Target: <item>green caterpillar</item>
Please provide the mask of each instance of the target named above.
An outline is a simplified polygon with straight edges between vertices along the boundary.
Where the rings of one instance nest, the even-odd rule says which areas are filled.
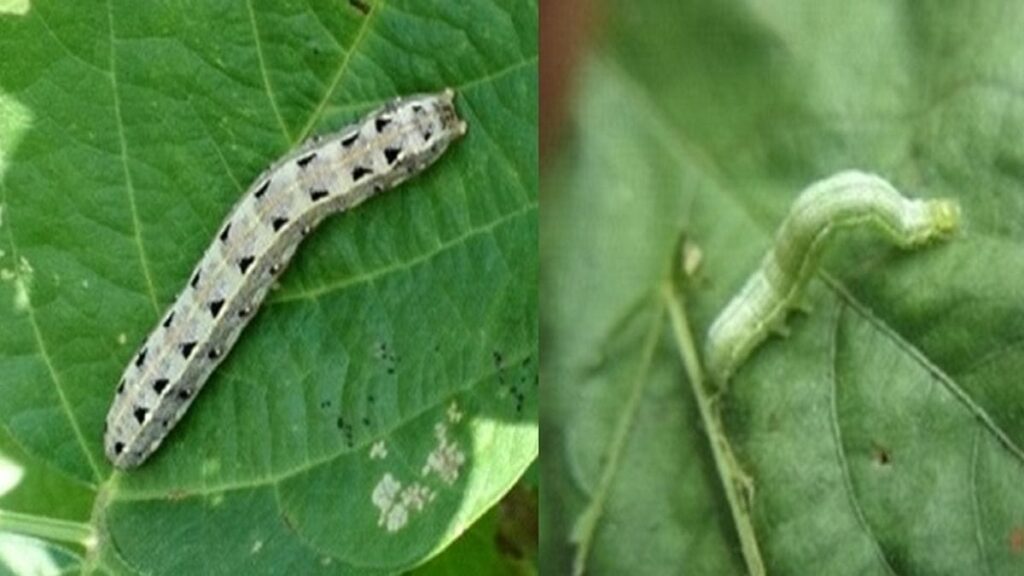
[[[959,226],[960,214],[958,203],[949,199],[923,200],[906,198],[885,180],[875,175],[854,171],[845,171],[812,184],[800,194],[779,229],[773,245],[758,268],[739,292],[713,322],[708,334],[705,360],[712,379],[720,388],[772,330],[781,331],[788,311],[796,305],[815,267],[821,247],[837,228],[866,224],[879,228],[900,248],[911,249],[948,236]]]

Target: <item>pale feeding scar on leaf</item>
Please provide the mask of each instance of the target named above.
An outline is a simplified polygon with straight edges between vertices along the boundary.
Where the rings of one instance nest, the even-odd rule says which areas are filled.
[[[330,136],[313,138],[279,161],[257,179],[231,210],[203,255],[184,289],[129,363],[119,383],[105,423],[104,440],[106,457],[117,467],[124,469],[140,465],[155,451],[186,412],[210,376],[231,349],[302,242],[324,218],[348,210],[424,171],[442,156],[450,144],[465,134],[466,126],[454,109],[454,92],[449,89],[437,94],[420,94],[394,100]]]
[[[735,371],[772,331],[783,332],[787,312],[798,305],[807,283],[817,268],[817,257],[823,245],[836,230],[845,227],[864,225],[880,229],[898,248],[911,249],[951,236],[960,223],[959,205],[952,199],[911,199],[904,196],[885,180],[875,175],[854,171],[845,171],[814,183],[799,195],[777,232],[773,245],[763,259],[760,266],[712,323],[707,337],[705,359],[712,380],[722,389]]]

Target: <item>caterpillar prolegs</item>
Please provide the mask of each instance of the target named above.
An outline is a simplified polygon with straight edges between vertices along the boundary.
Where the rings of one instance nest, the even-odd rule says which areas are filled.
[[[441,157],[450,144],[465,133],[466,126],[453,109],[454,91],[446,90],[441,93],[410,96],[393,101],[331,136],[313,139],[279,161],[257,179],[230,212],[181,293],[125,369],[106,419],[104,439],[106,457],[118,468],[131,468],[142,463],[156,450],[190,406],[215,368],[223,360],[304,238],[327,216],[345,211],[425,170]]]
[[[796,304],[815,269],[819,250],[836,229],[849,226],[870,225],[880,229],[899,248],[910,249],[950,235],[958,225],[960,217],[958,203],[949,199],[925,200],[906,198],[885,180],[877,176],[855,171],[846,171],[812,184],[800,194],[779,229],[772,247],[763,259],[760,266],[712,324],[707,337],[705,360],[712,380],[722,387],[732,374],[773,329],[781,328],[788,310]]]

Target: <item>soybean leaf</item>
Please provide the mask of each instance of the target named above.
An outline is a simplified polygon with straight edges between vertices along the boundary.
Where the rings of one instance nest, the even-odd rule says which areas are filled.
[[[536,3],[498,0],[424,4],[416,1],[202,2],[32,2],[0,16],[0,424],[25,453],[92,493],[90,515],[80,519],[97,534],[82,550],[86,573],[392,573],[419,564],[443,549],[508,491],[537,454],[536,399],[537,314]],[[177,292],[235,200],[266,165],[312,134],[337,130],[390,97],[451,86],[471,131],[429,172],[351,213],[327,221],[301,248],[295,261],[189,414],[158,454],[137,472],[114,473],[101,454],[102,425],[119,374]],[[28,511],[41,517],[60,517],[60,502],[38,499]]]

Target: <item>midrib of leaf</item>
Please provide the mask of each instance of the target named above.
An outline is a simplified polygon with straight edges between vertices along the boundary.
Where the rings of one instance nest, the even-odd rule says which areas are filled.
[[[335,90],[340,83],[348,69],[353,56],[369,28],[370,22],[379,11],[383,9],[384,0],[379,0],[370,6],[370,10],[363,16],[362,21],[348,49],[345,53],[337,70],[322,98],[306,123],[292,142],[292,147],[308,138],[312,130],[322,115]]]
[[[886,572],[895,576],[896,572],[886,556],[865,515],[856,493],[847,460],[843,451],[842,434],[839,422],[837,400],[837,379],[836,372],[839,323],[842,316],[842,306],[838,306],[834,313],[829,331],[828,354],[828,372],[829,386],[828,390],[830,410],[829,415],[830,430],[832,434],[837,462],[844,489],[857,523],[864,532],[872,546],[881,565]]]
[[[676,288],[670,281],[661,286],[661,296],[667,308],[681,362],[691,385],[691,390],[698,407],[702,424],[705,429],[718,476],[727,500],[748,572],[752,576],[765,576],[766,570],[759,548],[751,512],[753,494],[752,481],[742,469],[728,440],[724,426],[705,384],[700,358],[695,345],[683,305],[676,293]]]
[[[51,360],[37,320],[32,300],[31,291],[26,288],[27,300],[26,310],[40,356],[46,367],[54,386],[61,408],[69,422],[78,444],[93,474],[94,482],[87,483],[92,489],[102,482],[103,476],[88,447],[81,429],[63,389],[61,380]],[[13,236],[13,223],[9,221],[5,228],[12,259],[17,265],[21,258]],[[0,206],[7,206],[7,188],[0,179]],[[24,278],[15,281],[25,282]],[[6,217],[10,220],[10,214]]]
[[[116,36],[112,0],[107,0],[107,8],[110,46],[109,55],[109,65],[110,69],[108,75],[111,85],[118,137],[121,150],[120,157],[124,173],[135,240],[139,250],[139,258],[150,301],[154,311],[154,317],[158,318],[161,313],[152,276],[147,259],[141,231],[141,225],[136,204],[136,192],[128,162],[128,152],[120,101],[119,89],[117,79]]]
[[[985,409],[978,404],[939,367],[930,360],[918,349],[905,339],[861,302],[836,279],[825,271],[820,271],[818,276],[841,300],[845,302],[862,318],[902,350],[942,384],[982,425],[987,431],[1017,459],[1024,464],[1024,452],[995,422]]]
[[[251,27],[260,71],[265,90],[266,95],[282,133],[286,142],[294,142],[282,117],[275,97],[272,90],[266,65],[263,54],[262,43],[255,13],[252,4],[252,0],[246,0],[246,6]]]
[[[630,392],[618,421],[602,467],[598,484],[591,496],[591,500],[577,519],[572,530],[572,539],[577,545],[573,566],[573,576],[581,576],[585,573],[590,551],[606,506],[614,479],[619,467],[619,463],[625,450],[627,440],[636,418],[641,398],[649,380],[648,373],[652,363],[655,349],[663,328],[665,309],[659,300],[641,349],[640,363],[632,382]]]

